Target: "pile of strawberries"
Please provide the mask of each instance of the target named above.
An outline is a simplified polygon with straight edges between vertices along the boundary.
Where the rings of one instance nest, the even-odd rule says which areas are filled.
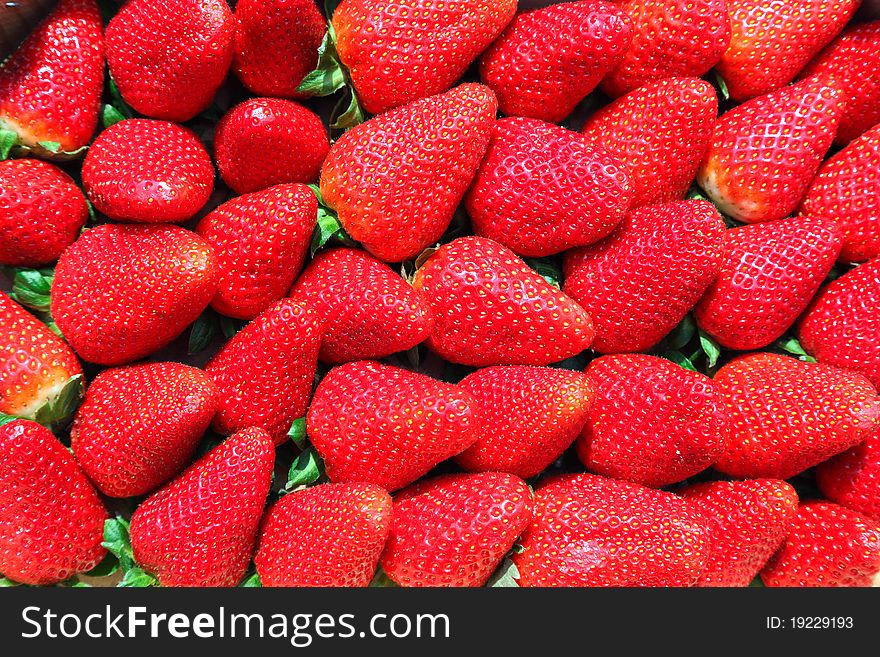
[[[130,586],[748,586],[866,586],[880,579],[880,22],[853,0],[582,0],[529,9],[513,0],[341,0],[320,8],[309,0],[127,0],[62,0],[0,69],[0,259],[8,278],[0,302],[0,567],[6,585],[84,584],[96,577]]]

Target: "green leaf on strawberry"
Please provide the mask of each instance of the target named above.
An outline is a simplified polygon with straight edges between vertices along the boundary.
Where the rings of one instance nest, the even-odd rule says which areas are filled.
[[[51,429],[65,425],[72,417],[78,408],[82,400],[85,388],[82,374],[77,374],[69,379],[57,394],[37,410],[34,416],[35,421]]]
[[[721,354],[721,347],[707,334],[701,330],[699,332],[700,346],[707,359],[707,363],[709,368],[715,367]]]
[[[306,424],[306,419],[304,416],[293,421],[287,435],[297,447],[301,450],[305,449],[307,443]]]
[[[486,586],[491,588],[502,587],[519,587],[518,581],[520,576],[519,572],[515,564],[509,559],[505,559],[494,574],[487,583]]]
[[[151,575],[142,570],[135,562],[129,532],[129,522],[120,517],[105,520],[104,531],[104,540],[101,545],[117,558],[119,566],[123,573],[123,577],[118,586],[123,587],[148,587],[157,585],[157,580]]]
[[[9,588],[13,587],[22,586],[20,584],[12,580],[5,577],[0,576],[0,588]]]
[[[259,577],[258,573],[255,572],[249,576],[245,578],[239,586],[244,588],[263,587]]]
[[[48,312],[50,308],[50,293],[54,275],[54,269],[29,269],[23,268],[14,270],[12,292],[11,296],[22,305],[41,312]]]
[[[375,574],[368,587],[379,588],[395,588],[400,586],[390,579],[380,565],[377,569]]]
[[[691,341],[696,332],[696,324],[692,316],[689,313],[667,337],[667,343],[670,348],[674,350],[680,350]]]
[[[815,363],[816,359],[809,355],[804,349],[800,343],[795,337],[788,336],[779,339],[775,344],[778,349],[798,357],[802,361],[811,363]]]
[[[208,308],[201,314],[193,324],[190,333],[188,344],[188,354],[193,355],[199,353],[208,347],[212,343],[219,333],[219,320],[217,315],[212,309]]]
[[[105,104],[102,111],[102,123],[105,129],[110,127],[123,120],[126,118],[117,108],[110,104]]]
[[[328,29],[318,50],[318,62],[315,70],[307,74],[297,89],[298,92],[307,96],[326,96],[331,95],[346,85],[347,76],[337,54],[335,33],[332,24],[328,24]]]
[[[551,285],[558,289],[561,289],[562,273],[558,266],[557,266],[547,259],[537,258],[526,258],[525,263],[539,274]]]
[[[285,492],[290,492],[300,487],[309,485],[315,482],[324,475],[324,465],[321,458],[313,447],[308,447],[295,459],[289,471],[288,477],[288,481],[284,488]]]
[[[335,131],[344,131],[364,122],[366,118],[365,112],[362,108],[355,92],[352,87],[348,87],[345,94],[336,105],[331,116],[331,128]]]
[[[669,360],[690,371],[698,371],[690,358],[678,351],[668,351],[657,354],[660,357]]]
[[[5,129],[0,129],[0,160],[8,159],[11,151],[18,143],[18,134],[13,131]]]

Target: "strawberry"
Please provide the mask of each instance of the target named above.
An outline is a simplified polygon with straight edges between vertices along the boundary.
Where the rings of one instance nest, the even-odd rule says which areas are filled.
[[[366,122],[348,131],[332,147],[323,165],[320,186],[325,203],[338,213],[339,221],[349,235],[382,261],[396,262],[412,258],[441,237],[472,180],[488,145],[497,108],[493,93],[482,85],[464,84],[444,94],[423,99]]]
[[[583,307],[592,317],[596,332],[592,347],[603,354],[647,350],[675,327],[699,299],[717,274],[721,265],[724,222],[710,203],[694,200],[644,207],[631,211],[613,234],[597,244],[568,252],[564,261],[565,280],[563,290]]]
[[[718,110],[718,100],[711,85],[696,78],[671,78],[651,83],[618,99],[589,117],[583,127],[582,134],[596,146],[615,159],[629,171],[633,191],[632,208],[682,200],[690,187],[709,142]]]
[[[63,160],[88,145],[96,129],[104,76],[104,39],[100,14],[95,0],[61,0],[53,11],[0,67],[0,129],[9,130],[17,134],[19,143],[40,155]]]
[[[82,192],[67,174],[50,164],[30,159],[0,161],[0,264],[17,266],[36,267],[57,260],[65,248],[73,243],[89,216],[88,206]]]
[[[114,497],[132,497],[142,495],[156,488],[181,471],[190,461],[202,436],[210,424],[217,407],[217,391],[211,379],[202,371],[184,364],[159,362],[105,370],[94,379],[78,412],[71,430],[71,447],[80,467],[104,494]]]
[[[39,585],[53,584],[90,570],[98,564],[106,553],[102,546],[104,522],[108,515],[95,491],[65,447],[45,428],[33,422],[20,420],[0,426],[0,573],[22,584]]]
[[[790,532],[798,507],[798,496],[793,487],[784,481],[768,479],[756,479],[745,481],[720,481],[698,484],[681,490],[679,494],[701,510],[707,520],[712,546],[706,566],[696,585],[715,587],[747,587]]]
[[[713,379],[729,414],[730,434],[726,448],[714,467],[719,471],[734,477],[766,477],[786,479],[820,463],[866,439],[880,424],[880,396],[866,379],[858,374],[827,365],[805,362],[776,354],[756,353],[735,359],[720,369]]]
[[[326,27],[326,22],[314,0],[238,0],[235,6],[235,30],[233,70],[241,82],[254,94],[264,96],[299,97],[297,88],[307,74],[315,68],[318,62],[318,49],[321,44]]]
[[[106,224],[88,230],[64,252],[56,268],[51,297],[51,312],[65,338],[83,359],[103,365],[118,365],[138,360],[167,345],[204,311],[216,291],[216,259],[209,244],[196,234],[176,226]]]
[[[136,111],[149,117],[177,122],[187,121],[206,109],[211,103],[217,90],[227,75],[233,56],[234,18],[226,0],[129,0],[110,21],[106,29],[107,57],[110,73],[125,101]]]
[[[487,471],[507,472],[525,479],[536,476],[556,460],[572,444],[587,420],[596,392],[596,385],[590,377],[580,372],[542,367],[517,366],[486,367],[465,377],[458,385],[473,395],[480,420],[476,433],[478,437],[475,443],[455,458],[464,469],[472,472]]]
[[[578,354],[590,346],[595,332],[590,317],[578,304],[554,287],[505,247],[489,239],[480,237],[463,237],[443,246],[430,256],[416,272],[413,286],[425,295],[437,321],[427,345],[445,360],[473,366],[502,365],[546,365]]]
[[[830,500],[880,522],[880,429],[857,446],[819,465],[815,470],[817,483],[823,495]]]
[[[379,358],[410,349],[427,339],[434,325],[434,319],[427,301],[403,279],[387,266],[363,251],[346,248],[338,248],[321,252],[311,261],[297,281],[289,295],[318,312],[324,322],[324,331],[319,358],[326,363],[338,364],[363,359]]]
[[[880,571],[880,525],[861,514],[832,503],[813,501],[800,505],[793,527],[780,548],[761,572],[761,578],[767,587],[865,587],[877,584]]]
[[[581,0],[519,13],[480,59],[481,80],[496,93],[501,111],[508,116],[523,116],[558,123],[571,114],[577,104],[598,86],[603,77],[621,60],[632,40],[632,24],[624,12],[610,3],[593,0]]]
[[[327,475],[333,482],[362,482],[373,483],[391,491],[410,484],[441,462],[459,453],[472,444],[476,437],[476,409],[473,397],[465,390],[420,374],[370,361],[358,361],[333,368],[317,387],[306,417],[307,435],[325,463]]]
[[[694,315],[700,327],[722,345],[730,349],[751,350],[766,346],[781,336],[803,312],[833,266],[842,244],[840,231],[834,220],[810,217],[795,217],[759,224],[747,225],[725,231],[721,271],[696,307]]]
[[[694,584],[702,572],[710,553],[710,533],[702,514],[688,502],[672,494],[593,475],[562,475],[551,480],[536,491],[534,519],[521,540],[522,551],[511,557],[520,574],[519,586],[686,586]]]
[[[609,234],[622,219],[629,207],[632,193],[628,175],[613,158],[591,146],[588,139],[576,133],[536,119],[512,118],[497,121],[487,153],[464,200],[477,234],[497,241],[522,256],[546,256],[595,242]]]
[[[880,388],[880,320],[877,310],[880,305],[880,256],[847,273],[822,290],[803,317],[799,327],[799,338],[806,351],[821,362],[859,372],[870,380],[876,388]]]
[[[414,101],[446,91],[461,77],[473,60],[497,38],[515,15],[517,0],[392,0],[343,0],[333,13],[332,24],[336,37],[336,48],[341,62],[346,66],[361,103],[368,112],[378,114]]]
[[[277,444],[284,442],[292,422],[305,414],[314,379],[321,336],[321,322],[314,310],[289,299],[283,299],[261,314],[231,339],[205,368],[218,387],[220,404],[212,425],[219,433],[230,434],[255,426],[265,429]]]
[[[214,309],[227,316],[248,319],[252,319],[284,297],[301,268],[308,250],[317,215],[318,206],[316,198],[309,188],[303,185],[291,184],[276,186],[234,198],[215,209],[200,221],[195,230],[211,245],[216,256],[218,272],[218,291],[211,304]]]
[[[616,0],[619,6],[631,20],[633,31],[632,43],[620,62],[602,82],[602,90],[612,97],[618,97],[656,80],[679,76],[700,77],[709,71],[722,57],[730,41],[731,32],[727,9],[728,0]]]
[[[259,546],[254,560],[262,585],[270,587],[366,587],[371,581],[391,525],[392,500],[384,490],[372,484],[352,483],[321,484],[283,496],[267,513],[260,533]]]
[[[329,150],[328,138],[320,118],[302,105],[281,99],[254,98],[235,106],[217,124],[214,140],[214,151],[220,173],[225,183],[240,195],[283,183],[312,183],[317,181],[321,166]]]
[[[715,125],[711,141],[697,175],[698,183],[721,211],[739,221],[753,223],[783,218],[798,206],[833,140],[845,103],[844,95],[840,88],[816,79],[809,79],[749,101],[723,114]]]
[[[715,69],[721,75],[732,98],[741,101],[773,92],[792,81],[799,71],[842,30],[860,4],[860,0],[792,0],[782,3],[775,0],[727,0],[732,32],[730,45]]]
[[[137,508],[131,519],[130,531],[133,554],[137,563],[156,577],[163,587],[233,587],[243,578],[250,560],[271,481],[274,461],[274,449],[269,435],[260,429],[252,428],[237,433],[212,450],[165,487],[152,495]]]

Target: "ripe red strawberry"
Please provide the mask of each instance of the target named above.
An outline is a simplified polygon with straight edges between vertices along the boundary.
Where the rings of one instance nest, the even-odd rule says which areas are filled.
[[[880,253],[880,123],[825,162],[812,182],[801,205],[801,212],[834,220],[841,225],[844,241],[840,259],[845,262],[858,262],[877,257]]]
[[[339,248],[320,252],[306,268],[289,295],[316,310],[325,325],[319,357],[323,362],[335,364],[365,359],[379,358],[410,349],[427,339],[434,325],[434,319],[427,301],[403,279],[386,265],[361,250]]]
[[[218,387],[220,406],[213,422],[215,430],[223,434],[230,434],[255,426],[266,430],[277,444],[284,442],[292,421],[305,415],[313,384],[321,335],[321,321],[314,310],[289,299],[283,299],[264,312],[232,338],[206,366],[206,371]]]
[[[31,159],[7,160],[0,162],[0,264],[16,266],[35,267],[53,262],[76,238],[89,216],[88,209],[84,195],[67,174],[50,164]]]
[[[534,504],[531,491],[523,481],[509,474],[488,473],[443,476],[420,482],[402,491],[395,497],[391,530],[381,560],[382,569],[395,582],[404,587],[476,587],[484,585],[532,519]]]
[[[326,29],[326,22],[314,0],[238,0],[235,6],[235,32],[233,69],[238,78],[254,94],[265,96],[300,97],[296,90],[305,76],[315,68],[318,62],[318,50]]]
[[[71,448],[81,468],[104,494],[114,497],[134,497],[149,492],[180,472],[190,461],[217,408],[217,391],[211,379],[201,370],[179,363],[159,362],[105,370],[94,379],[78,412],[71,430]]]
[[[880,431],[876,431],[863,442],[849,450],[819,465],[815,470],[817,483],[823,495],[830,500],[880,522]]]
[[[628,174],[614,159],[590,144],[587,138],[558,126],[530,118],[510,118],[496,122],[487,153],[465,198],[465,204],[477,234],[491,238],[523,256],[545,256],[593,243],[610,233],[623,218],[631,202],[632,192]]]
[[[576,355],[590,346],[595,332],[590,317],[578,304],[551,285],[504,246],[483,237],[463,237],[443,246],[428,258],[415,275],[413,286],[425,295],[437,320],[427,345],[443,358],[456,363],[474,366],[501,365],[547,365]]]
[[[239,432],[220,444],[173,481],[143,502],[133,514],[130,527],[131,542],[135,560],[143,568],[156,576],[163,587],[228,587],[237,585],[243,577],[249,564],[271,482],[274,459],[273,444],[268,434],[256,427]]]
[[[820,463],[866,439],[880,424],[880,397],[867,380],[858,374],[827,365],[803,362],[793,358],[773,354],[757,353],[738,358],[721,368],[713,379],[728,410],[730,434],[725,451],[713,467],[733,477],[766,477],[786,479]]]
[[[687,586],[695,583],[703,570],[711,550],[710,533],[700,512],[688,502],[672,494],[643,487],[636,484],[590,475],[563,475],[553,479],[536,491],[534,519],[521,540],[523,551],[511,557],[520,573],[519,586]]]
[[[108,66],[124,100],[136,111],[149,117],[179,122],[191,119],[210,105],[219,86],[225,79],[233,58],[234,18],[226,0],[129,0],[110,21],[106,30]]]
[[[370,113],[377,114],[447,90],[461,77],[473,60],[497,38],[516,13],[517,0],[458,0],[452,3],[441,0],[343,0],[333,13],[332,24],[337,38],[336,47],[340,60],[347,67],[361,104]]]
[[[596,332],[592,347],[603,354],[647,350],[658,342],[679,323],[702,295],[719,271],[721,265],[724,222],[709,202],[694,200],[642,207],[629,213],[614,234],[597,244],[568,252],[564,261],[564,291],[582,306],[592,317]]]
[[[794,0],[783,3],[772,0],[727,0],[732,32],[730,44],[716,68],[724,80],[732,98],[741,101],[775,91],[790,82],[804,66],[842,30],[860,4],[860,0]]]
[[[321,190],[325,203],[336,211],[340,222],[348,234],[381,260],[396,262],[412,258],[441,237],[472,180],[488,145],[497,108],[493,93],[482,85],[464,84],[444,94],[420,100],[362,124],[350,130],[333,145],[322,167]]]
[[[87,231],[64,252],[56,268],[51,297],[51,312],[62,333],[77,353],[85,360],[104,365],[117,365],[138,360],[167,345],[206,308],[216,290],[216,259],[209,244],[196,234],[176,226],[159,226],[104,224]]]
[[[317,215],[317,199],[306,185],[280,185],[234,198],[215,209],[200,221],[195,231],[211,245],[216,256],[218,275],[218,291],[211,304],[214,309],[227,316],[248,319],[252,319],[284,297],[301,268],[308,250]]]
[[[804,348],[821,362],[859,372],[869,379],[876,387],[880,388],[880,318],[877,311],[880,306],[880,256],[847,273],[822,290],[802,319],[799,329],[799,337]]]
[[[254,560],[262,585],[269,587],[366,587],[372,579],[391,525],[392,515],[392,499],[384,490],[372,484],[352,483],[337,483],[320,485],[285,495],[267,513],[262,525],[257,553]]]
[[[616,0],[632,21],[632,43],[619,64],[602,82],[602,90],[612,97],[620,96],[653,81],[677,76],[700,77],[709,71],[723,55],[730,41],[731,32],[726,0]]]
[[[7,577],[23,584],[38,585],[53,584],[90,570],[98,564],[106,553],[102,546],[104,522],[108,515],[95,491],[68,451],[47,429],[33,422],[19,420],[0,426],[0,571]]]
[[[841,89],[819,79],[810,79],[751,100],[727,112],[716,122],[710,144],[697,175],[698,183],[724,213],[740,221],[751,223],[783,218],[798,206],[833,140],[845,103]]]
[[[682,200],[690,187],[709,142],[718,110],[718,102],[712,85],[695,78],[671,78],[651,83],[618,99],[588,118],[582,130],[584,136],[615,159],[629,171],[633,192],[632,207]]]
[[[501,111],[507,116],[524,116],[556,123],[570,115],[578,103],[595,89],[604,76],[618,63],[631,43],[633,25],[624,12],[610,3],[594,0],[581,0],[519,13],[480,59],[481,78],[497,95]]]
[[[523,366],[486,367],[465,377],[458,385],[474,396],[480,421],[476,431],[477,441],[455,459],[465,469],[473,472],[486,471],[507,472],[525,479],[538,475],[558,458],[573,442],[583,427],[596,394],[596,383],[584,373],[561,369]]]
[[[317,181],[321,167],[330,147],[325,129],[319,117],[303,106],[286,100],[267,98],[255,98],[244,102],[231,109],[217,124],[214,140],[214,151],[220,173],[224,181],[238,194],[245,194],[283,183],[312,183]]]
[[[880,571],[880,525],[865,516],[832,503],[813,501],[800,505],[792,531],[760,574],[765,586],[776,587],[865,587],[877,584]]]
[[[842,244],[840,231],[834,220],[812,217],[795,217],[725,230],[721,271],[696,307],[694,315],[700,327],[726,348],[740,350],[752,350],[766,346],[781,336],[803,312],[833,266]]]
[[[357,361],[332,369],[317,387],[307,414],[307,434],[325,463],[327,475],[333,482],[362,482],[373,483],[391,491],[410,484],[441,462],[459,453],[472,444],[476,438],[476,409],[473,397],[465,390],[420,374],[370,361]]]
[[[798,497],[793,487],[784,481],[769,479],[756,479],[745,481],[720,481],[698,484],[684,489],[678,493],[699,508],[707,520],[712,546],[706,566],[696,585],[715,587],[746,587],[751,583],[790,531],[798,508]]]
[[[96,129],[104,78],[104,40],[100,13],[95,0],[62,0],[54,10],[0,68],[0,127],[17,133],[20,144],[43,156],[62,159],[87,145]]]

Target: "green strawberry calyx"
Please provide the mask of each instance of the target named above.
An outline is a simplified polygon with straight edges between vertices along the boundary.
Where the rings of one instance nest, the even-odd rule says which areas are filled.
[[[102,544],[118,561],[118,567],[123,576],[117,587],[149,587],[158,585],[156,578],[143,570],[138,566],[134,558],[130,539],[129,522],[121,517],[105,520],[104,531],[104,540]]]

